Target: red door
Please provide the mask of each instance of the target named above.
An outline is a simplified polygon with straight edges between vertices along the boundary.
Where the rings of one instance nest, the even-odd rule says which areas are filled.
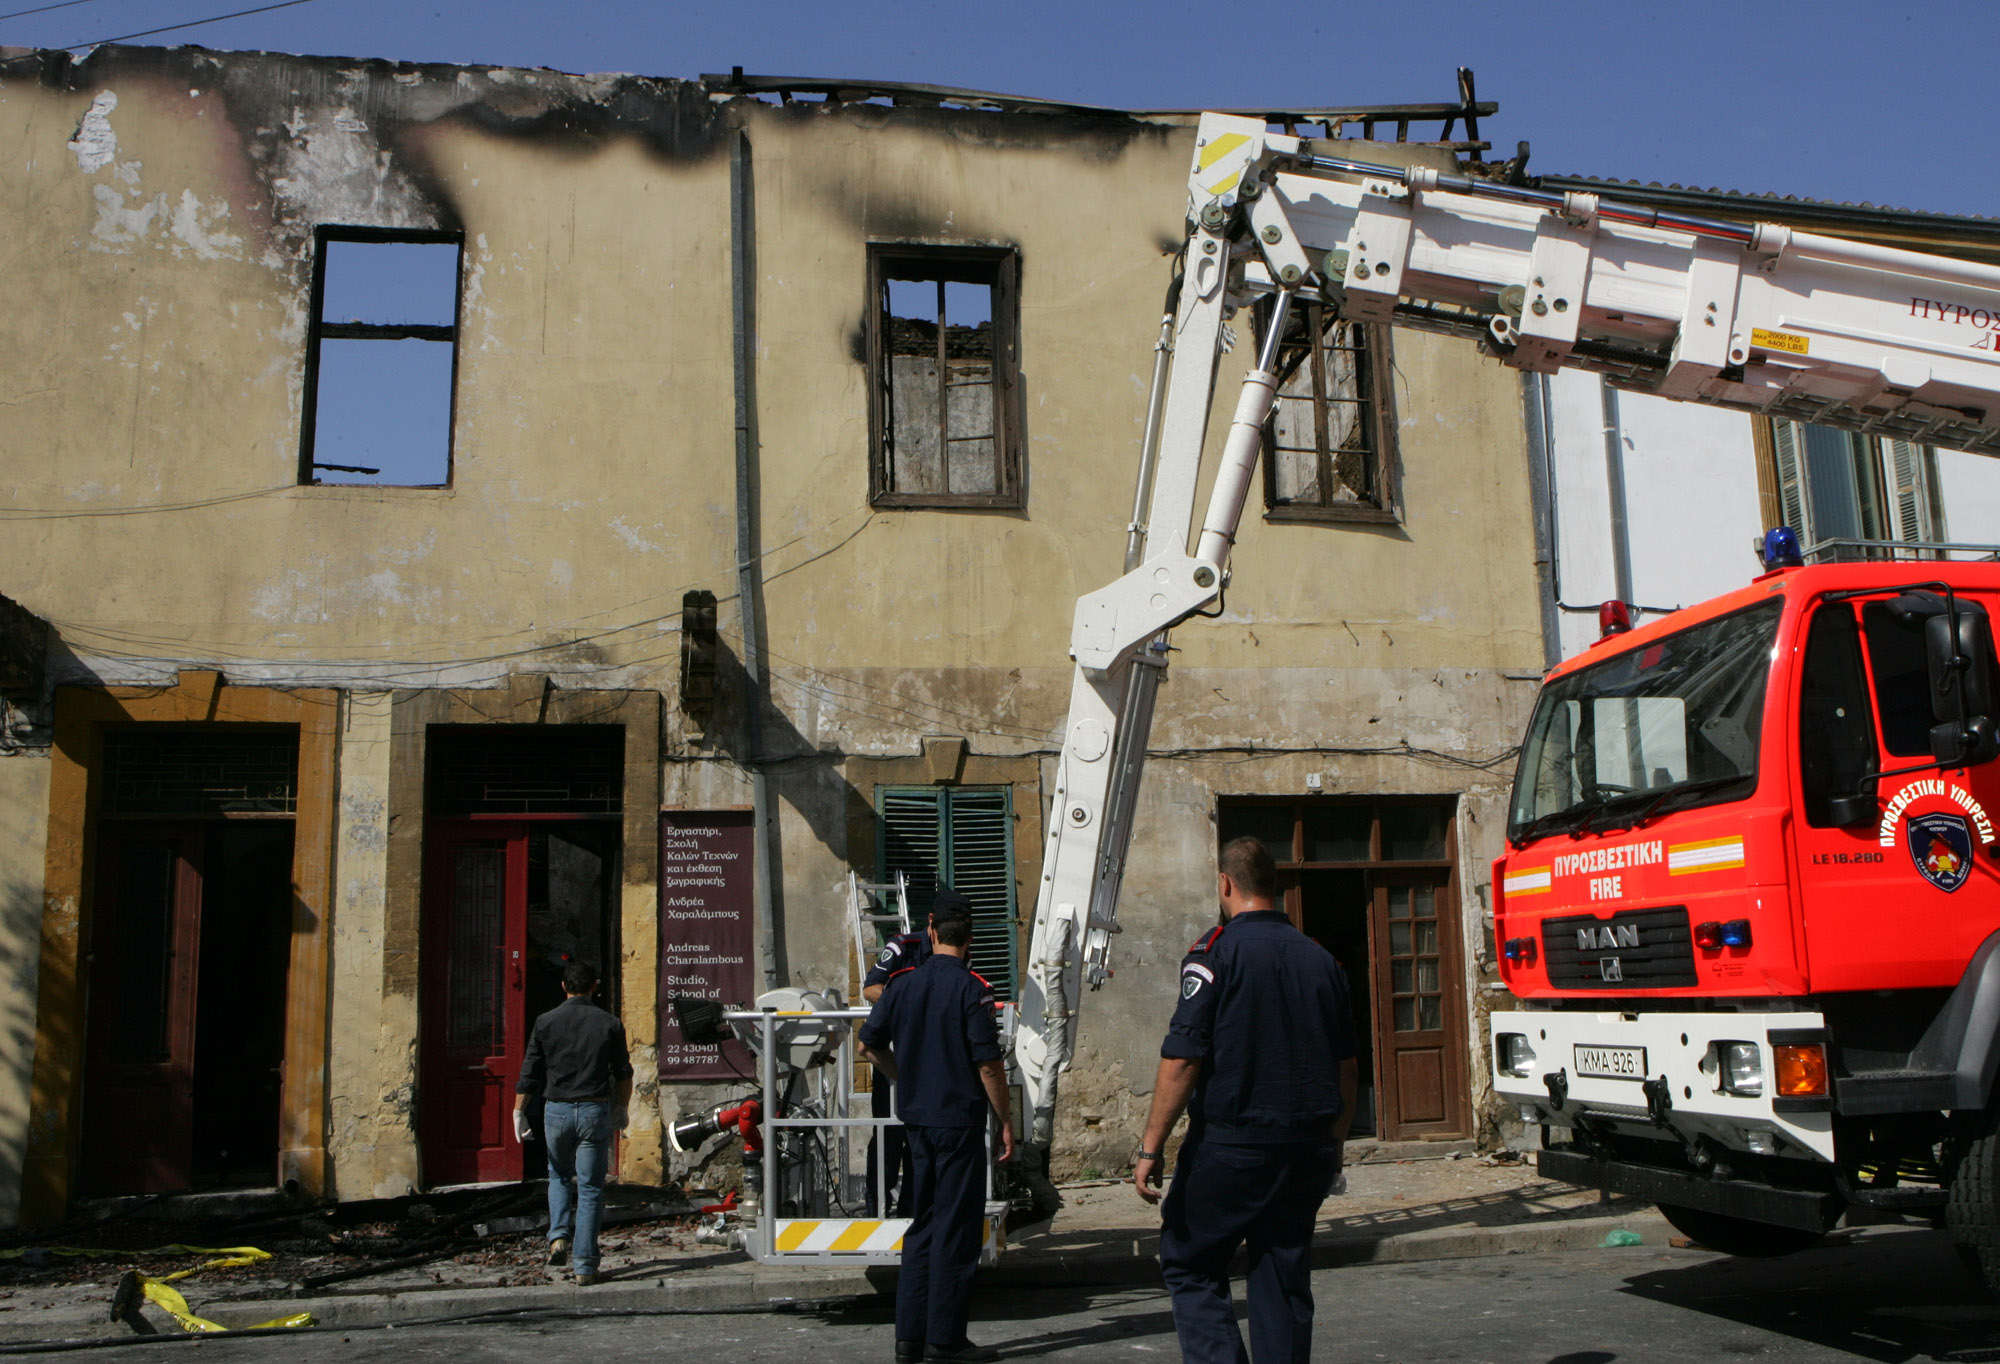
[[[510,1114],[526,1041],[525,973],[528,842],[525,824],[478,821],[433,821],[430,827],[423,918],[420,1123],[419,1131],[426,1184],[432,1186],[522,1179],[522,1150],[513,1138]]]
[[[199,825],[106,823],[101,835],[94,898],[86,1051],[81,1185],[90,1196],[168,1192],[188,1188],[192,1176],[194,1060],[203,832]]]

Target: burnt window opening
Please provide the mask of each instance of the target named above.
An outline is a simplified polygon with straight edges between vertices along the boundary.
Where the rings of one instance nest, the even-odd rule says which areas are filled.
[[[193,817],[252,814],[293,815],[297,810],[298,734],[296,728],[266,729],[235,725],[207,725],[195,730],[150,727],[107,730],[104,738],[100,811],[107,816],[146,817]]]
[[[1390,330],[1387,326],[1346,321],[1316,302],[1292,310],[1279,349],[1279,400],[1263,434],[1264,484],[1268,520],[1394,523],[1400,519],[1400,475],[1391,377]],[[1259,330],[1269,327],[1269,304],[1259,306]]]
[[[1017,258],[1009,249],[877,246],[870,251],[871,499],[876,506],[933,507],[1018,507],[1022,505],[1021,441],[1016,407],[1018,331]]]
[[[449,485],[462,243],[458,234],[323,226],[317,233],[299,479],[304,484],[439,487]]]
[[[429,814],[458,816],[548,814],[615,815],[623,811],[624,729],[622,725],[431,725],[428,730],[426,764],[426,809]]]

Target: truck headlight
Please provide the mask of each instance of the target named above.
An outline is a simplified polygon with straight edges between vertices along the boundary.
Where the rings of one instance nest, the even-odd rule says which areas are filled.
[[[1736,1095],[1751,1096],[1762,1094],[1764,1086],[1764,1075],[1761,1049],[1757,1043],[1725,1041],[1714,1044],[1717,1054],[1719,1087],[1723,1092]]]
[[[1498,1034],[1496,1041],[1499,1065],[1502,1072],[1515,1077],[1527,1077],[1532,1074],[1536,1055],[1525,1034]]]

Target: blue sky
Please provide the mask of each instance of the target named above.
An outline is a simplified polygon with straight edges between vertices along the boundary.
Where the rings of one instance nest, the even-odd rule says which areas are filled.
[[[1522,138],[1533,143],[1532,169],[1877,203],[1936,212],[2000,215],[1995,93],[1982,68],[2000,36],[2000,5],[1993,0],[1882,4],[1772,0],[1762,4],[1510,3],[1292,4],[944,3],[939,0],[649,3],[626,0],[316,0],[140,42],[689,77],[738,65],[753,73],[932,82],[1123,107],[1219,107],[1448,101],[1455,67],[1469,65],[1501,113],[1481,130],[1504,156]],[[67,45],[222,14],[260,0],[75,0],[42,13],[0,19],[0,44]],[[48,0],[0,0],[1,15]]]

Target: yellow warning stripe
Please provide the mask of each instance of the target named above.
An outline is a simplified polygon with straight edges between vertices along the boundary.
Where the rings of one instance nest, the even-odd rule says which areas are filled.
[[[882,1223],[878,1221],[856,1221],[834,1239],[828,1247],[832,1252],[851,1251],[861,1249],[870,1236],[880,1229]]]
[[[1240,133],[1229,133],[1219,136],[1201,150],[1196,167],[1201,170],[1206,170],[1217,161],[1248,142],[1248,137]]]
[[[786,1224],[779,1232],[776,1238],[777,1249],[781,1251],[795,1251],[820,1224],[810,1221],[793,1221]]]

